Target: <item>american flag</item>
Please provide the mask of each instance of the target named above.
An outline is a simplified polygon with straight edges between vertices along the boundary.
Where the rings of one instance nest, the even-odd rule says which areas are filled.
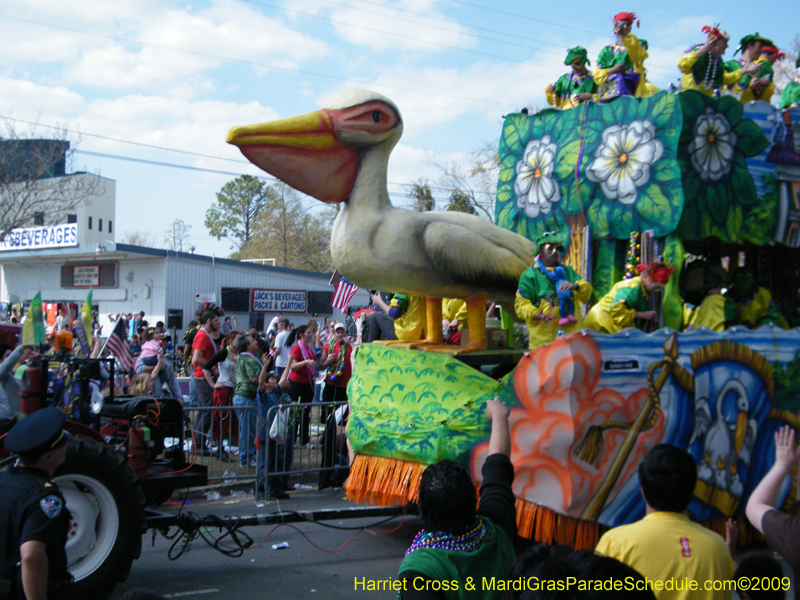
[[[122,370],[128,370],[133,368],[134,364],[133,359],[127,341],[127,334],[125,325],[120,314],[116,322],[112,333],[107,342],[107,346],[109,350],[117,360]]]
[[[339,309],[345,311],[350,301],[359,288],[350,282],[345,277],[340,276],[334,295],[331,306]]]

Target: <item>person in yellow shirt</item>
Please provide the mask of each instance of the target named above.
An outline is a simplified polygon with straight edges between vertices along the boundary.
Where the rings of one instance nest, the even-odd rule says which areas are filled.
[[[649,95],[645,80],[644,60],[648,57],[647,51],[641,44],[639,40],[631,31],[633,21],[638,21],[635,13],[621,12],[614,17],[614,29],[615,41],[600,51],[594,73],[594,80],[598,87],[598,97],[600,101],[607,101],[622,95],[633,95],[637,97],[644,97]]]
[[[710,97],[717,95],[722,87],[735,84],[740,81],[743,75],[755,73],[759,67],[753,63],[734,71],[727,71],[721,57],[727,49],[730,36],[727,32],[715,26],[705,26],[702,31],[708,35],[705,43],[692,46],[682,55],[678,62],[678,66],[682,74],[681,79],[683,90],[696,90]]]
[[[449,345],[459,345],[461,342],[461,331],[467,324],[467,310],[466,301],[461,299],[442,298],[442,323],[445,339],[445,343]]]
[[[533,349],[547,344],[555,340],[559,331],[570,333],[584,329],[581,305],[589,300],[593,289],[591,284],[581,278],[575,270],[568,266],[560,263],[559,254],[564,251],[564,238],[556,232],[545,232],[537,241],[537,252],[533,266],[524,272],[520,279],[515,302],[515,309],[517,316],[526,322],[529,334],[529,348]],[[559,286],[572,291],[574,303],[573,322],[562,325],[557,325],[560,303],[555,281],[550,276],[557,266],[563,266],[567,281],[561,281]]]
[[[653,589],[657,600],[730,600],[731,592],[718,585],[718,591],[705,589],[704,583],[726,581],[733,576],[734,564],[726,541],[717,534],[692,521],[684,514],[692,500],[697,477],[697,466],[694,458],[684,450],[668,444],[658,444],[649,450],[637,470],[645,505],[645,517],[634,523],[613,528],[602,536],[596,548],[597,553],[617,559],[635,569],[648,580],[655,582],[673,581],[673,590]],[[688,590],[686,580],[699,582],[698,590]]]

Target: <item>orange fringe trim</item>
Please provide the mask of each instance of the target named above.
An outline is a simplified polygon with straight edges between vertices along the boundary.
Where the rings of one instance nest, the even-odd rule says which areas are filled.
[[[345,488],[347,500],[381,506],[417,503],[421,477],[426,465],[403,460],[361,455],[356,455]],[[566,544],[575,549],[594,549],[603,533],[610,528],[601,524],[559,514],[548,508],[517,498],[516,507],[518,533],[520,537],[550,544]],[[764,541],[763,535],[753,528],[744,515],[736,515],[735,519],[739,534],[738,545],[743,546],[755,541]],[[725,524],[728,519],[712,519],[700,523],[725,538],[726,532]],[[800,515],[800,503],[788,512]]]

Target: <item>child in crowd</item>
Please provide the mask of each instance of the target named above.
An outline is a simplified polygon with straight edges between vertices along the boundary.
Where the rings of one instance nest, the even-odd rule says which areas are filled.
[[[163,354],[163,348],[160,340],[156,339],[155,330],[151,328],[146,328],[142,333],[142,338],[141,357],[144,365],[154,367],[158,365],[158,359],[159,355]],[[158,374],[162,391],[167,394],[171,394],[171,389],[169,381],[169,375],[165,370],[161,370]]]

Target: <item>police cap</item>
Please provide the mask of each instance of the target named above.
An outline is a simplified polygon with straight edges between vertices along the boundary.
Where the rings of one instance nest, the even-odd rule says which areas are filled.
[[[37,411],[23,419],[12,428],[5,437],[4,443],[7,450],[19,455],[33,455],[43,453],[64,444],[66,440],[63,428],[65,420],[63,412],[57,408],[49,407]]]

